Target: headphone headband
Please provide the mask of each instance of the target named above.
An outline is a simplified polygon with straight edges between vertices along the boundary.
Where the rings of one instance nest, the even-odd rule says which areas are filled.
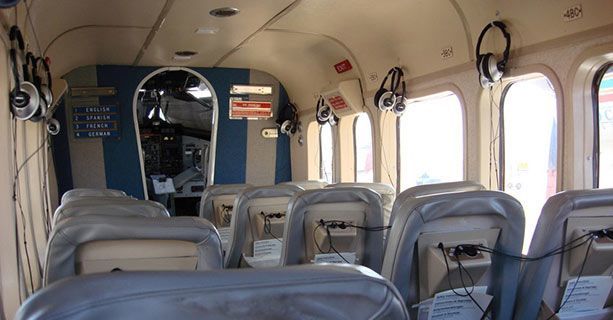
[[[15,26],[12,26],[9,32],[9,38],[11,42],[17,40],[18,44],[18,48],[22,51],[25,50],[25,46],[24,41],[22,35],[18,26],[14,25]]]
[[[481,32],[478,39],[476,49],[476,56],[477,68],[479,61],[479,57],[481,54],[481,50],[480,52],[482,42],[485,35],[491,28],[496,28],[500,30],[505,38],[506,42],[506,46],[503,55],[503,60],[499,62],[499,67],[504,68],[509,58],[511,43],[511,37],[507,30],[506,25],[501,21],[492,21],[491,23],[487,24]]]

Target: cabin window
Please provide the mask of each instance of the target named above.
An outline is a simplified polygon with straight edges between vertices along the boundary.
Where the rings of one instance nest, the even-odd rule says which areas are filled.
[[[400,177],[399,182],[401,191],[414,186],[435,183],[463,180],[464,174],[464,130],[462,106],[457,96],[451,92],[444,92],[409,103],[405,112],[398,120],[398,163],[400,167]]]
[[[334,179],[333,176],[334,148],[334,143],[333,139],[332,128],[330,124],[326,123],[320,127],[320,136],[319,134],[320,142],[320,178],[325,181],[332,184]]]
[[[551,82],[543,75],[513,82],[506,86],[503,92],[501,105],[502,111],[501,128],[500,133],[502,137],[501,160],[502,173],[500,187],[520,201],[524,209],[526,220],[523,252],[527,253],[541,210],[546,200],[556,193],[557,165],[557,111],[556,94]]]
[[[355,118],[354,125],[354,143],[355,165],[355,182],[373,182],[373,156],[372,131],[370,117],[365,113],[361,113]]]
[[[593,157],[594,161],[594,188],[613,188],[613,65],[610,64],[603,67],[595,79],[595,87],[596,93],[594,101],[594,132],[595,136],[594,143],[594,153]]]

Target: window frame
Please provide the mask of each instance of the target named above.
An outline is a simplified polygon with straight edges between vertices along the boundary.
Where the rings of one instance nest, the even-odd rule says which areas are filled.
[[[336,181],[335,176],[335,150],[336,148],[334,136],[334,128],[330,123],[326,123],[322,125],[318,125],[319,147],[319,179],[328,181],[325,178],[323,167],[322,139],[322,130],[324,126],[330,126],[331,136],[332,155],[331,168],[331,182],[329,183],[333,183]]]
[[[600,133],[599,100],[600,86],[605,75],[610,68],[613,68],[613,62],[609,62],[604,64],[598,69],[594,75],[591,89],[592,95],[592,103],[593,137],[592,160],[592,187],[596,189],[599,188],[600,178]]]
[[[415,103],[427,100],[453,95],[457,98],[460,106],[462,130],[462,142],[463,146],[462,151],[462,180],[466,180],[468,173],[468,165],[467,161],[468,155],[468,141],[467,137],[468,127],[467,112],[464,97],[460,89],[455,84],[445,84],[427,89],[410,95],[406,103],[407,107],[412,103]],[[402,192],[401,187],[402,166],[401,155],[401,147],[402,141],[400,133],[401,131],[401,120],[405,113],[404,113],[396,118],[396,165],[397,169],[396,182],[396,186],[397,192]]]
[[[365,111],[356,115],[353,120],[352,130],[353,132],[353,150],[354,178],[354,182],[358,182],[357,179],[358,174],[357,155],[357,142],[356,127],[358,119],[363,115],[367,117],[370,126],[371,132],[370,136],[371,142],[371,151],[373,156],[372,160],[373,170],[372,179],[371,183],[375,181],[374,166],[374,152],[375,154],[374,145],[374,135],[373,124],[372,119],[369,113]]]
[[[561,129],[560,124],[563,123],[563,114],[560,113],[560,100],[561,96],[560,88],[548,73],[538,70],[526,73],[521,75],[515,76],[508,80],[503,82],[504,86],[501,93],[499,101],[499,110],[498,125],[499,129],[498,146],[498,152],[499,156],[497,169],[498,171],[499,184],[497,189],[504,192],[505,182],[505,159],[506,153],[505,149],[504,118],[504,112],[506,96],[511,87],[518,82],[532,79],[540,77],[546,78],[552,86],[556,100],[556,130],[557,134],[556,147],[556,192],[560,191],[562,187],[563,155],[563,133],[559,134]]]

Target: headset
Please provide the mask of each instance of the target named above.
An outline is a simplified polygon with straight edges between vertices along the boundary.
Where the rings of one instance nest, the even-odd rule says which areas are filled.
[[[476,48],[476,66],[479,73],[479,77],[480,83],[483,88],[488,88],[501,79],[506,69],[506,65],[508,62],[511,44],[511,37],[505,24],[500,21],[493,21],[484,27],[479,36]],[[506,46],[504,51],[502,60],[498,61],[493,53],[489,53],[481,54],[481,44],[486,33],[492,28],[496,28],[500,30],[506,40]]]
[[[405,100],[406,98],[406,84],[403,70],[399,67],[394,67],[389,70],[382,82],[379,89],[376,93],[374,99],[374,104],[382,111],[388,111],[392,110],[398,116],[402,114],[406,108]],[[390,84],[389,88],[385,88],[388,78],[390,79]],[[398,91],[401,87],[400,95]]]
[[[294,103],[289,102],[280,113],[278,118],[276,122],[280,127],[280,133],[292,136],[291,135],[295,134],[298,128],[298,113],[297,108]]]
[[[317,103],[316,112],[316,119],[318,123],[318,124],[323,125],[335,116],[332,111],[331,108],[327,105],[323,96],[319,96]]]
[[[12,65],[12,70],[15,86],[10,95],[11,110],[16,119],[23,120],[29,120],[40,109],[40,98],[36,87],[29,79],[27,75],[28,72],[27,67],[29,63],[28,61],[29,57],[25,57],[25,62],[21,67],[24,72],[20,76],[19,67],[19,61],[17,53],[17,50],[19,50],[21,58],[24,58],[23,54],[25,47],[22,35],[17,25],[10,28],[9,37],[11,42],[10,57]],[[17,49],[15,46],[15,42],[17,42]],[[23,75],[23,81],[20,80]]]
[[[31,52],[26,53],[26,66],[25,71],[29,65],[31,72],[30,77],[32,82],[35,86],[37,90],[39,97],[39,108],[30,119],[31,121],[35,122],[39,122],[45,119],[47,111],[50,106],[49,101],[52,99],[51,94],[48,88],[46,88],[47,93],[43,92],[42,82],[42,78],[38,74],[38,70],[37,63],[42,58],[35,58]]]

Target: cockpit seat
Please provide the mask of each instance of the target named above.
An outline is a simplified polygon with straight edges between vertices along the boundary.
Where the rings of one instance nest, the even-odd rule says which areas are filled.
[[[521,204],[508,194],[494,191],[468,191],[417,197],[410,192],[400,194],[397,198],[392,214],[395,218],[388,236],[387,245],[381,274],[395,284],[410,310],[411,316],[417,319],[419,307],[426,306],[436,294],[452,289],[461,294],[466,294],[466,287],[479,286],[486,286],[486,293],[492,297],[491,307],[496,319],[511,319],[520,271],[520,261],[488,253],[485,249],[478,248],[474,253],[467,249],[473,246],[482,246],[514,255],[520,255],[524,230],[524,214]],[[478,306],[486,309],[489,305]],[[471,307],[473,302],[467,300]],[[466,253],[459,253],[464,249]]]
[[[255,263],[260,263],[270,265],[278,265],[281,245],[283,236],[284,224],[289,201],[296,193],[303,190],[299,187],[291,185],[275,185],[277,186],[255,187],[245,189],[237,196],[236,205],[231,222],[230,242],[229,249],[225,257],[225,268],[238,268],[244,259],[250,259]],[[252,266],[257,265],[246,263]]]
[[[70,201],[83,198],[102,197],[128,197],[124,191],[112,189],[105,189],[83,188],[77,188],[68,191],[64,193],[61,199],[61,204],[65,204]]]
[[[289,204],[284,231],[284,239],[281,254],[280,265],[290,265],[314,263],[348,263],[366,266],[377,272],[381,270],[383,246],[383,232],[385,228],[383,224],[383,210],[381,196],[374,191],[366,188],[350,187],[339,187],[335,188],[302,191],[296,194]]]
[[[601,319],[613,319],[613,290],[605,291],[605,296],[599,297],[606,301],[603,308],[591,311],[584,307],[585,312],[579,312],[575,297],[587,298],[595,304],[597,299],[593,294],[597,291],[596,286],[610,284],[613,270],[613,189],[601,189],[597,190],[578,190],[561,192],[549,198],[542,210],[528,252],[528,257],[539,257],[550,252],[565,252],[534,261],[525,261],[518,292],[515,319],[558,319],[552,315],[561,307],[569,280],[583,279],[584,283],[576,288],[567,303],[568,307],[572,306],[574,319],[590,320]],[[592,232],[604,232],[600,235],[595,237],[588,234]],[[586,292],[590,286],[595,286]]]
[[[43,282],[47,285],[64,278],[81,274],[120,271],[163,270],[204,270],[221,269],[223,265],[220,238],[214,226],[206,220],[194,217],[152,218],[110,216],[104,215],[84,215],[64,219],[57,224],[50,235],[45,264]]]
[[[310,265],[281,268],[255,269],[242,269],[202,272],[120,272],[82,276],[53,284],[37,292],[24,303],[17,313],[16,320],[71,319],[132,319],[136,320],[175,319],[191,320],[200,319],[278,319],[291,320],[314,319],[383,319],[408,320],[408,314],[397,291],[391,283],[367,268],[354,266]]]
[[[168,218],[170,215],[167,209],[161,204],[157,202],[146,200],[137,200],[125,197],[91,197],[72,200],[63,204],[55,210],[53,221],[53,225],[55,225],[65,218],[77,216],[92,215],[119,216],[159,217],[163,217]]]

